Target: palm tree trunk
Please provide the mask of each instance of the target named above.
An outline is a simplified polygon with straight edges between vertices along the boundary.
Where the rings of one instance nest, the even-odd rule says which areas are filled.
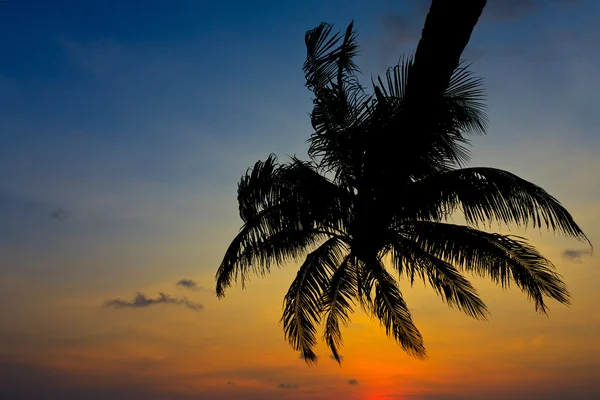
[[[400,136],[397,124],[392,123],[388,131],[382,133],[380,140],[373,142],[373,148],[367,151],[365,176],[374,183],[376,194],[369,197],[372,202],[377,197],[377,206],[369,204],[370,207],[377,209],[384,213],[390,213],[394,208],[395,200],[403,194],[398,192],[395,183],[407,183],[397,181],[396,171],[405,169],[401,165],[419,162],[418,157],[421,153],[418,146],[430,147],[430,139],[425,134],[427,121],[431,119],[431,113],[435,113],[435,106],[448,87],[452,75],[458,66],[463,51],[469,41],[472,32],[487,2],[486,0],[432,0],[431,5],[414,58],[413,64],[408,74],[403,111],[395,117],[406,134]],[[408,146],[407,134],[414,135]]]
[[[453,72],[459,64],[460,57],[468,42],[472,32],[486,4],[487,0],[433,0],[425,22],[421,37],[415,54],[414,61],[407,85],[407,96],[417,96],[421,98],[434,98],[442,94],[446,89]]]

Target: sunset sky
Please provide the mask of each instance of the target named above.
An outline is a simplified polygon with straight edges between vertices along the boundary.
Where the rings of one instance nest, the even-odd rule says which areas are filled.
[[[429,352],[429,360],[417,360],[403,353],[367,315],[357,312],[346,330],[341,368],[322,344],[318,346],[319,363],[309,368],[284,340],[280,319],[283,297],[295,273],[296,264],[252,280],[246,290],[233,286],[222,301],[214,296],[214,275],[229,242],[241,227],[236,200],[237,181],[248,166],[272,153],[306,157],[311,99],[303,81],[304,32],[327,20],[342,29],[354,18],[360,36],[363,83],[396,63],[402,53],[416,49],[429,0],[202,1],[198,0],[8,0],[0,5],[0,399],[289,400],[464,400],[600,399],[600,257],[585,244],[544,231],[509,229],[527,235],[557,267],[572,291],[572,307],[550,302],[550,317],[537,314],[525,295],[515,289],[506,292],[481,279],[473,279],[492,314],[489,322],[476,321],[444,305],[431,289],[400,282]],[[491,124],[488,135],[474,139],[472,164],[504,168],[536,183],[560,199],[596,246],[600,246],[600,0],[490,0],[464,54],[476,73],[485,78]]]

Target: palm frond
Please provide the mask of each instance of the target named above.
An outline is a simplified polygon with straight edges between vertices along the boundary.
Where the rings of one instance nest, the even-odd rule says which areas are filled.
[[[460,208],[469,226],[489,222],[495,222],[540,228],[545,227],[569,236],[590,242],[568,211],[563,207],[559,201],[540,187],[513,174],[499,169],[478,167],[454,170],[437,174],[408,186],[404,196],[407,201],[402,208],[401,214],[415,216],[419,219],[440,221],[445,219],[456,210]]]
[[[368,264],[368,271],[372,275],[375,282],[375,296],[373,302],[374,313],[384,327],[387,335],[395,339],[404,351],[418,358],[426,358],[426,352],[421,334],[414,324],[411,314],[394,278],[387,272],[380,260],[375,260]]]
[[[372,317],[376,317],[375,312],[374,298],[375,276],[371,271],[371,266],[357,257],[354,264],[355,266],[356,285],[355,296],[360,306],[364,312]]]
[[[226,288],[231,286],[234,281],[240,281],[243,289],[251,272],[262,277],[269,272],[272,262],[279,266],[287,262],[299,259],[312,247],[329,236],[325,232],[313,230],[298,230],[286,229],[277,231],[271,234],[264,233],[270,229],[268,219],[263,216],[271,212],[277,212],[269,209],[264,211],[254,220],[247,223],[233,240],[226,251],[223,259],[216,273],[216,293],[218,297],[224,297]]]
[[[342,336],[340,328],[340,323],[347,327],[352,312],[354,303],[352,299],[356,291],[356,278],[352,255],[348,255],[334,272],[329,282],[321,300],[325,319],[325,325],[323,338],[330,349],[335,360],[341,364],[341,358],[339,352],[339,348],[343,345]]]
[[[563,304],[569,304],[569,293],[559,274],[555,272],[554,265],[521,237],[484,232],[470,227],[458,225],[432,222],[414,222],[412,230],[413,239],[419,243],[421,247],[431,254],[458,266],[464,270],[474,272],[482,276],[487,276],[504,287],[509,287],[512,281],[534,301],[536,310],[543,313],[547,312],[544,296],[554,299]]]
[[[217,272],[217,294],[222,298],[226,287],[230,286],[232,281],[240,279],[243,288],[250,272],[260,275],[268,274],[272,261],[279,265],[302,256],[314,245],[327,237],[338,236],[343,232],[349,210],[348,193],[323,177],[309,164],[294,158],[287,164],[278,164],[276,158],[272,155],[265,161],[258,161],[253,168],[248,170],[238,185],[238,198],[240,214],[245,223],[241,230],[228,248]]]
[[[238,182],[238,199],[240,217],[245,223],[254,218],[263,210],[277,203],[279,192],[277,191],[282,189],[281,185],[276,185],[276,183],[280,183],[278,177],[280,171],[280,167],[274,154],[270,154],[265,161],[258,160],[251,169],[250,167]]]
[[[469,65],[464,65],[464,60],[455,71],[451,79],[448,87],[444,95],[446,110],[452,117],[454,128],[461,133],[466,133],[485,134],[489,123],[488,117],[486,112],[487,108],[485,102],[485,92],[483,88],[483,78],[475,77],[472,72],[468,69]]]
[[[316,328],[320,322],[321,306],[321,299],[333,273],[343,260],[345,248],[340,240],[336,238],[331,238],[314,251],[308,255],[305,261],[300,268],[284,299],[284,312],[281,320],[286,338],[294,349],[300,351],[304,359],[308,362],[316,362],[316,356],[313,349],[316,344]]]
[[[350,192],[345,188],[337,185],[319,173],[316,167],[311,162],[305,162],[293,157],[288,169],[284,175],[287,180],[294,183],[294,195],[300,206],[304,225],[311,224],[321,229],[343,236],[346,232],[350,217],[353,211],[353,204]]]
[[[379,88],[380,93],[377,97],[378,102],[382,101],[386,102],[386,99],[395,99],[400,102],[404,97],[410,69],[413,63],[413,54],[401,56],[399,63],[386,71],[386,81],[385,83],[379,75],[376,82],[372,81],[372,86]]]
[[[448,88],[435,107],[434,103],[430,106],[436,110],[429,115],[433,122],[432,131],[428,133],[434,137],[429,139],[436,144],[431,148],[437,151],[432,155],[455,166],[464,166],[470,159],[469,140],[464,136],[470,134],[485,134],[488,126],[488,119],[484,102],[485,96],[481,78],[474,77],[472,72],[461,62],[451,77]]]
[[[306,80],[306,86],[317,95],[320,90],[327,87],[337,80],[342,80],[345,74],[352,74],[359,70],[353,59],[358,51],[358,45],[356,41],[356,34],[352,21],[348,26],[344,35],[340,33],[331,34],[334,25],[322,23],[314,29],[310,30],[306,33],[305,40],[307,55],[303,68]]]
[[[385,79],[378,77],[377,82],[373,82],[376,96],[372,106],[371,119],[372,143],[369,147],[369,167],[373,170],[369,179],[378,179],[381,185],[390,186],[386,183],[393,180],[400,184],[420,179],[433,173],[464,165],[470,160],[469,142],[466,136],[471,133],[484,134],[488,124],[485,108],[482,80],[474,76],[462,62],[454,71],[446,91],[442,92],[436,97],[429,97],[426,104],[408,102],[405,98],[414,60],[411,55],[402,58],[397,66],[388,70]],[[410,137],[410,146],[406,146],[407,137]]]
[[[269,234],[284,229],[300,230],[317,228],[321,230],[342,232],[351,211],[351,200],[348,191],[338,186],[319,173],[314,164],[292,157],[289,163],[279,164],[272,154],[265,162],[258,161],[253,168],[248,170],[241,180],[238,186],[238,198],[240,213],[245,223],[267,209],[275,211],[280,209],[279,213],[272,212],[266,215],[271,217],[270,222],[272,229],[264,233]]]
[[[368,123],[370,110],[368,106],[369,96],[363,92],[361,88],[350,88],[345,85],[339,88],[324,90],[316,100],[311,116],[311,122],[315,132],[308,139],[309,147],[308,154],[325,172],[334,172],[334,180],[345,187],[353,186],[361,175],[362,148],[361,143],[364,126]]]
[[[343,36],[339,33],[331,35],[332,25],[322,24],[306,34],[307,57],[304,67],[307,87],[315,93],[314,108],[311,114],[311,121],[314,131],[309,140],[309,156],[314,160],[318,160],[319,166],[335,173],[335,181],[340,182],[345,186],[351,186],[359,174],[358,170],[360,153],[357,148],[357,132],[360,126],[367,121],[369,113],[368,105],[369,97],[359,83],[356,75],[358,68],[354,62],[354,58],[358,50],[355,31],[351,22]]]
[[[399,274],[408,276],[413,284],[416,274],[425,282],[427,280],[440,297],[451,307],[455,307],[473,318],[483,320],[487,319],[489,313],[484,303],[478,295],[476,290],[472,285],[454,266],[433,254],[422,247],[419,242],[411,240],[397,233],[392,240],[392,261]]]

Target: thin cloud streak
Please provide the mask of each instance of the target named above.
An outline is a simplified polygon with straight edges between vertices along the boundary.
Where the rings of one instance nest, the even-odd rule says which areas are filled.
[[[214,293],[214,291],[199,285],[196,281],[189,279],[185,278],[180,280],[176,283],[176,286],[191,290],[191,291],[198,292],[207,292]]]
[[[155,298],[150,298],[137,291],[136,295],[132,301],[121,300],[120,298],[110,299],[106,301],[104,305],[105,307],[124,308],[144,308],[159,304],[172,304],[185,306],[187,308],[194,311],[199,311],[203,309],[203,305],[199,303],[193,302],[185,297],[181,298],[175,298],[167,294],[159,293],[159,297]]]
[[[298,389],[298,385],[294,384],[286,384],[282,383],[276,386],[279,388],[282,389]]]
[[[61,207],[51,212],[51,216],[52,218],[60,221],[64,221],[68,216],[68,212],[64,209]]]
[[[563,258],[576,263],[581,263],[582,261],[582,257],[587,255],[591,255],[591,251],[586,249],[581,250],[573,249],[565,249],[562,254]]]

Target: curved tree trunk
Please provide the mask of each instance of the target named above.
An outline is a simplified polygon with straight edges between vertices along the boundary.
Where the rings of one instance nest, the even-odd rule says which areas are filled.
[[[396,183],[407,183],[397,181],[396,171],[406,170],[406,164],[418,163],[421,150],[431,147],[433,138],[427,135],[427,126],[432,117],[440,98],[447,89],[452,76],[459,64],[462,53],[469,41],[472,32],[487,2],[486,0],[432,0],[431,6],[426,18],[421,38],[414,56],[413,64],[408,73],[403,109],[395,117],[386,130],[382,131],[372,143],[366,154],[366,178],[375,183],[375,194],[365,194],[370,199],[366,207],[379,213],[390,213],[394,208],[395,200],[403,194],[398,192]]]
[[[407,96],[416,96],[420,98],[434,98],[442,94],[446,89],[453,72],[457,68],[461,56],[470,38],[472,32],[486,4],[487,0],[433,0],[426,18],[421,38],[415,54],[413,67],[410,72],[407,87]]]

